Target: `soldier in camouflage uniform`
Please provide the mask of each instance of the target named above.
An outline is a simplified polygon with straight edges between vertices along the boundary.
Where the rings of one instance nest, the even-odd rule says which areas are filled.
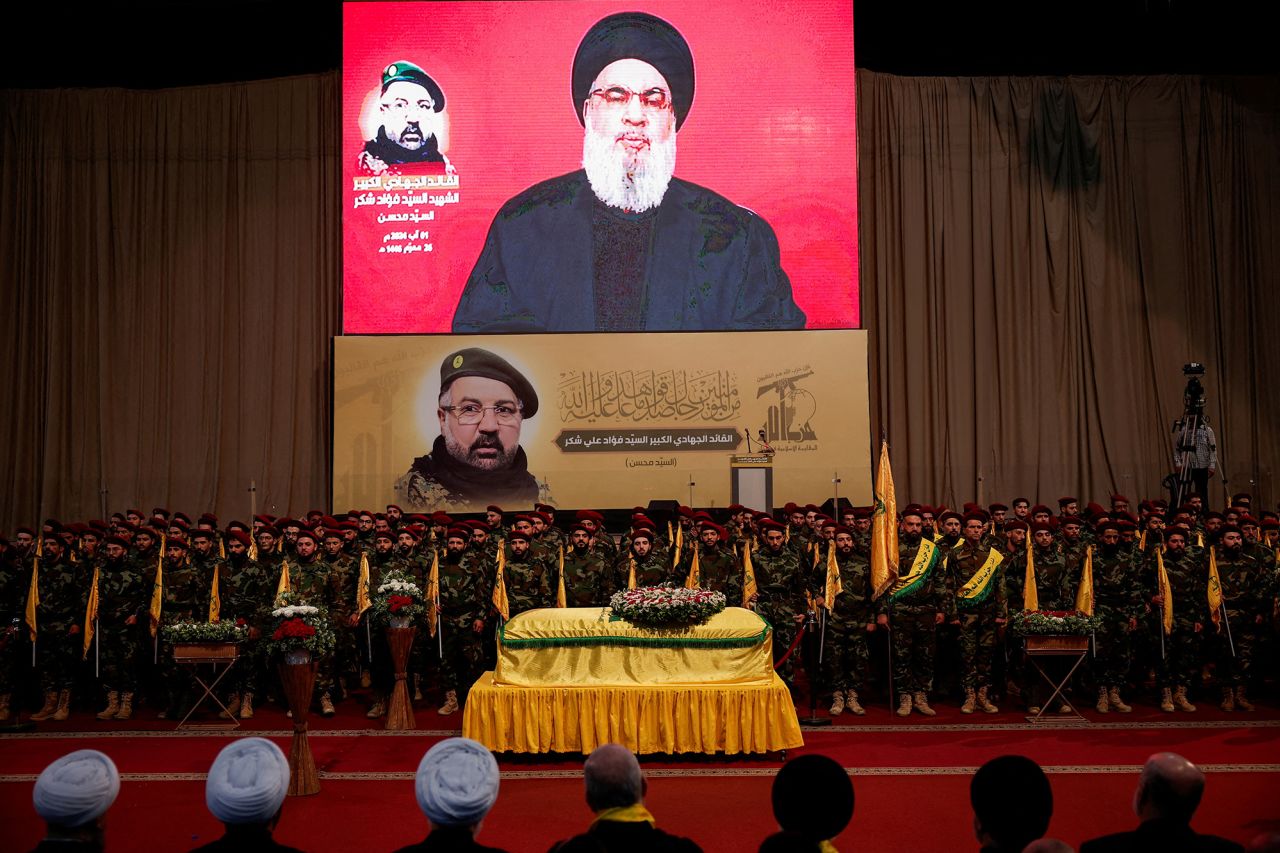
[[[913,708],[927,717],[937,714],[929,705],[927,693],[931,689],[936,642],[936,629],[954,609],[954,598],[941,567],[942,555],[923,535],[923,515],[919,507],[912,505],[903,510],[900,524],[899,579],[891,590],[879,599],[881,603],[877,623],[891,629],[893,680],[899,696],[898,716],[908,716]],[[920,549],[931,547],[933,551],[932,559],[925,561],[926,569],[914,580],[908,580]]]
[[[805,595],[806,585],[799,554],[787,546],[785,525],[770,519],[760,521],[761,547],[752,551],[752,565],[757,587],[755,609],[772,627],[772,653],[779,676],[790,683],[794,675],[793,654],[780,667],[776,664],[787,652],[795,638],[799,615],[801,622],[806,609]]]
[[[371,681],[373,689],[373,702],[365,717],[372,719],[386,716],[386,703],[394,685],[394,673],[384,626],[370,624],[366,626],[366,631],[370,632],[368,643],[372,651],[370,663]],[[369,557],[370,573],[370,596],[376,592],[385,574],[395,570],[407,571],[407,567],[394,552],[395,535],[388,531],[382,531],[374,534],[374,553]],[[362,618],[368,621],[372,612],[366,612]]]
[[[1119,525],[1108,520],[1098,526],[1099,541],[1093,552],[1093,580],[1094,614],[1102,619],[1102,625],[1094,637],[1095,656],[1092,663],[1096,678],[1098,693],[1096,709],[1100,714],[1114,709],[1125,714],[1132,710],[1121,697],[1120,688],[1127,684],[1131,660],[1133,635],[1137,629],[1139,616],[1143,613],[1142,584],[1137,561],[1138,551],[1124,552],[1119,543]]]
[[[835,716],[846,710],[856,715],[864,715],[865,711],[860,704],[858,692],[864,684],[869,665],[868,637],[875,629],[869,566],[869,554],[858,552],[855,547],[855,536],[852,529],[841,525],[834,529],[835,557],[840,577],[841,589],[834,602],[826,602],[827,559],[823,559],[809,573],[809,590],[817,605],[828,607],[824,664],[826,680],[832,691],[831,715]]]
[[[602,607],[607,605],[615,589],[611,558],[592,547],[591,530],[580,520],[570,528],[570,548],[564,553],[564,583],[567,607]]]
[[[1230,623],[1230,639],[1225,625],[1218,624],[1217,672],[1222,691],[1221,709],[1252,711],[1254,707],[1248,697],[1248,688],[1253,672],[1254,653],[1271,612],[1275,587],[1274,556],[1265,563],[1260,563],[1252,552],[1246,550],[1241,529],[1236,525],[1225,525],[1218,531],[1218,541],[1214,549],[1223,602],[1221,619]],[[1205,571],[1207,577],[1207,556]]]
[[[703,521],[699,529],[698,557],[699,561],[699,588],[722,592],[731,606],[742,599],[743,572],[742,566],[733,552],[722,544],[725,531],[721,526],[709,521]],[[687,579],[691,570],[694,551],[692,546],[683,560],[677,576],[682,579]]]
[[[1052,527],[1048,522],[1033,522],[1030,527],[1039,611],[1063,611],[1074,610],[1075,604],[1074,586],[1065,557],[1054,539]],[[1034,714],[1039,712],[1044,701],[1051,693],[1041,677],[1030,667],[1023,666],[1024,680],[1022,693],[1028,698],[1028,710]],[[1024,553],[1020,566],[1019,587],[1025,597],[1025,580],[1026,558]],[[1070,713],[1070,708],[1065,702],[1058,707],[1059,713]]]
[[[91,572],[86,576],[82,566],[73,565],[68,561],[66,544],[60,536],[52,533],[43,536],[43,556],[37,559],[39,565],[37,621],[37,641],[38,668],[44,695],[44,706],[30,718],[39,722],[46,719],[65,720],[69,714],[72,686],[83,649],[82,625],[88,598]]]
[[[1008,610],[1002,563],[1005,559],[999,551],[983,544],[985,536],[986,520],[980,512],[969,512],[963,518],[962,540],[949,556],[950,585],[956,596],[954,624],[958,625],[961,666],[961,686],[966,697],[960,711],[969,715],[977,708],[986,713],[997,713],[999,708],[991,702],[989,695],[992,684],[992,671],[999,632],[1006,623]]]
[[[402,526],[398,531],[390,531],[396,540],[395,554],[404,565],[411,579],[420,589],[425,591],[429,572],[437,550],[436,546],[426,542],[417,529]],[[411,648],[408,673],[412,676],[410,681],[413,701],[420,701],[424,698],[421,687],[423,676],[429,664],[426,643],[416,641]],[[438,549],[443,555],[443,541],[440,541]]]
[[[238,714],[241,719],[251,719],[255,715],[254,698],[267,682],[267,662],[261,650],[261,638],[271,627],[271,613],[278,584],[278,574],[260,562],[249,559],[250,536],[242,530],[227,533],[225,546],[227,554],[221,584],[221,619],[242,622],[249,628],[249,639],[243,645],[236,678],[237,688],[228,706],[227,715]]]
[[[203,622],[207,620],[210,591],[210,585],[188,561],[189,545],[181,536],[170,536],[166,542],[166,554],[163,562],[161,626],[181,622]],[[159,715],[162,720],[179,716],[185,699],[191,692],[190,677],[173,660],[173,645],[165,641],[161,672],[167,693],[166,706]]]
[[[531,547],[532,537],[527,533],[513,529],[504,545],[506,549],[504,575],[510,616],[529,610],[555,606],[556,567],[547,557],[534,554]],[[492,586],[491,570],[482,589],[486,601],[491,600]]]
[[[582,510],[577,513],[577,523],[583,525],[591,539],[591,549],[603,555],[607,563],[612,564],[618,554],[618,548],[612,537],[604,527],[604,519],[602,514],[593,510]]]
[[[460,709],[460,698],[465,703],[465,693],[474,679],[480,655],[480,641],[483,635],[489,603],[483,595],[487,585],[482,564],[489,563],[485,554],[470,549],[471,530],[457,525],[448,531],[446,538],[446,550],[439,563],[439,600],[440,612],[437,626],[441,656],[439,662],[440,683],[445,692],[445,702],[437,711],[442,715],[450,715]]]
[[[630,548],[618,557],[614,569],[614,580],[612,585],[615,591],[628,589],[633,570],[636,587],[655,586],[672,581],[672,572],[664,551],[654,549],[655,534],[650,528],[638,528],[629,533]]]
[[[354,676],[358,668],[358,657],[354,627],[359,566],[359,558],[344,552],[345,534],[341,528],[326,531],[322,538],[323,558],[328,567],[328,589],[326,595],[330,620],[336,639],[333,660],[333,679],[330,693],[331,701],[337,702],[347,694],[347,687],[343,680]]]
[[[1163,560],[1169,583],[1173,609],[1173,628],[1163,639],[1164,657],[1157,661],[1157,682],[1161,692],[1161,710],[1171,714],[1175,710],[1194,712],[1197,708],[1189,702],[1188,690],[1200,673],[1203,663],[1201,652],[1204,626],[1208,618],[1207,603],[1207,565],[1193,556],[1188,550],[1189,532],[1185,526],[1171,526],[1165,530]],[[1156,551],[1149,555],[1142,571],[1143,592],[1151,604],[1151,622],[1153,631],[1163,632],[1162,611],[1164,600],[1158,584]]]
[[[24,527],[17,530],[12,544],[6,543],[0,556],[0,723],[11,717],[13,696],[19,690],[20,664],[24,656],[23,646],[27,631],[22,622],[29,585],[30,561],[34,546],[34,530]]]
[[[135,663],[140,643],[139,622],[145,623],[151,588],[137,564],[128,558],[128,541],[122,537],[112,536],[106,542],[103,560],[100,564],[98,618],[96,634],[101,682],[107,693],[107,705],[96,717],[102,720],[128,720],[132,716],[136,679]]]

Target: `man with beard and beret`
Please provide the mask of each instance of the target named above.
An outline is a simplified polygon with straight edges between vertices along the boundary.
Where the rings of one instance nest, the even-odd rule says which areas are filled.
[[[233,694],[224,715],[238,714],[241,719],[254,718],[254,696],[267,682],[267,662],[260,650],[261,637],[270,627],[270,616],[278,583],[278,573],[258,561],[250,559],[248,549],[251,542],[250,535],[242,530],[233,530],[227,533],[225,542],[226,554],[221,590],[222,606],[220,617],[223,621],[243,622],[249,629],[248,641],[243,646],[237,679],[237,691]]]
[[[612,571],[612,561],[606,552],[592,547],[592,535],[585,522],[579,521],[569,528],[569,548],[564,552],[563,571],[567,607],[601,607],[606,606],[613,593],[617,591]]]
[[[443,91],[435,80],[417,65],[404,59],[388,64],[382,71],[378,110],[381,123],[374,138],[366,141],[356,163],[357,175],[440,173],[453,170],[447,158],[440,150],[440,136],[444,127],[440,113],[444,110],[446,101]]]
[[[386,702],[389,698],[394,684],[394,673],[385,634],[385,626],[372,624],[366,629],[367,649],[372,650],[369,665],[373,690],[373,702],[365,717],[371,719],[386,716]],[[408,571],[408,567],[395,552],[395,536],[389,531],[379,531],[373,535],[374,549],[369,558],[370,575],[369,588],[371,593],[377,589],[385,575],[393,571]],[[361,618],[369,620],[373,613],[367,610]]]
[[[1171,630],[1162,637],[1163,658],[1156,663],[1157,683],[1161,691],[1161,710],[1167,713],[1176,711],[1193,712],[1197,709],[1189,701],[1188,690],[1198,678],[1204,663],[1201,651],[1204,627],[1209,617],[1207,606],[1207,568],[1204,562],[1195,558],[1188,550],[1189,532],[1184,526],[1174,525],[1165,530],[1164,552],[1159,557],[1163,563],[1168,581],[1173,613]],[[1163,632],[1162,609],[1165,603],[1164,594],[1159,585],[1157,555],[1153,552],[1148,558],[1143,570],[1142,582],[1144,593],[1151,603],[1153,631]]]
[[[961,663],[961,686],[966,697],[960,711],[968,715],[978,708],[986,713],[997,713],[999,708],[990,701],[989,693],[992,686],[992,672],[998,635],[1007,620],[1007,602],[1003,568],[1004,558],[1000,551],[984,544],[985,519],[981,511],[970,511],[963,518],[962,542],[949,554],[948,565],[956,600],[956,613],[952,623],[958,625]]]
[[[27,629],[21,626],[29,587],[30,563],[34,548],[35,531],[28,527],[21,527],[15,532],[14,540],[0,555],[0,722],[10,719],[13,695],[18,692],[23,654],[21,650]]]
[[[70,711],[71,692],[78,664],[83,654],[82,624],[88,599],[91,575],[69,562],[64,541],[57,533],[45,533],[42,540],[43,555],[35,560],[39,564],[36,648],[41,685],[44,692],[44,706],[29,718],[38,722],[49,718],[58,721],[66,720]]]
[[[1102,625],[1094,636],[1094,657],[1091,661],[1098,690],[1096,709],[1100,714],[1112,710],[1127,713],[1133,709],[1123,701],[1120,690],[1127,685],[1132,653],[1133,636],[1144,608],[1142,585],[1137,562],[1141,555],[1125,551],[1119,543],[1119,523],[1108,521],[1099,524],[1097,531],[1099,539],[1092,557],[1094,614],[1102,620]]]
[[[942,556],[935,543],[923,537],[923,518],[919,505],[911,505],[903,510],[899,527],[899,578],[882,598],[877,623],[890,629],[892,646],[892,675],[899,702],[896,715],[908,716],[913,708],[925,716],[933,716],[937,713],[929,706],[927,693],[932,687],[936,646],[936,630],[954,610],[954,597],[948,586],[946,573],[941,570]]]
[[[1025,609],[1027,562],[1032,564],[1039,611],[1066,611],[1075,609],[1075,589],[1064,555],[1055,540],[1051,524],[1047,520],[1030,523],[1032,545],[1018,565],[1021,595],[1015,602],[1019,609]],[[1031,684],[1023,684],[1022,694],[1028,698],[1028,711],[1033,714],[1039,713],[1044,699],[1049,693],[1040,676],[1024,666],[1024,676],[1033,680]],[[1071,707],[1064,702],[1058,709],[1060,713],[1069,713]]]
[[[827,564],[823,559],[809,574],[809,589],[817,604],[828,608],[826,631],[827,650],[824,660],[827,682],[832,691],[831,715],[835,716],[846,710],[855,715],[864,715],[865,711],[860,704],[858,691],[863,687],[869,664],[867,637],[875,628],[868,553],[856,551],[853,530],[839,525],[834,532],[834,551],[840,578],[841,589],[832,602],[825,601]]]
[[[339,701],[347,692],[343,679],[354,674],[358,668],[358,656],[352,618],[355,613],[359,566],[358,557],[345,552],[345,532],[339,524],[338,529],[326,530],[322,538],[322,557],[328,568],[328,590],[326,596],[329,609],[329,618],[335,634],[335,646],[333,658],[333,677],[330,694],[332,702]]]
[[[163,625],[181,622],[207,622],[211,590],[211,575],[205,579],[190,560],[190,546],[184,538],[171,535],[166,541],[166,553],[163,561],[161,626],[156,629],[163,637]],[[163,719],[179,716],[187,698],[192,696],[189,676],[173,660],[172,644],[165,642],[163,653],[162,676],[168,693],[166,706],[158,716]]]
[[[1261,563],[1245,549],[1242,531],[1235,525],[1224,525],[1219,531],[1216,545],[1211,546],[1219,577],[1223,606],[1219,612],[1210,616],[1217,625],[1217,675],[1222,687],[1221,709],[1225,711],[1235,710],[1252,711],[1254,707],[1248,697],[1248,688],[1252,677],[1255,652],[1271,613],[1276,580],[1274,561]],[[1229,621],[1230,637],[1227,630],[1222,621]]]
[[[697,587],[724,593],[728,602],[733,603],[742,601],[743,569],[738,557],[723,542],[725,535],[724,528],[713,522],[704,520],[700,523],[697,547],[698,567]],[[692,568],[695,549],[690,547],[677,574],[678,578],[688,580]]]
[[[414,509],[465,508],[492,500],[527,507],[538,499],[538,483],[527,468],[527,458],[519,440],[523,421],[536,415],[539,405],[538,396],[527,378],[500,356],[487,350],[471,347],[449,353],[442,362],[437,414],[440,431],[429,454],[415,459],[409,471],[396,484],[396,489]]]
[[[614,589],[619,590],[635,587],[655,586],[673,580],[670,566],[664,552],[654,548],[655,532],[650,528],[644,527],[630,531],[630,546],[627,551],[619,555],[614,565]]]
[[[107,694],[107,705],[96,717],[101,720],[127,720],[131,718],[136,684],[135,660],[140,646],[139,621],[145,621],[151,590],[145,575],[134,562],[128,559],[128,541],[121,536],[110,536],[104,547],[104,559],[100,566],[97,636],[100,680]]]
[[[669,22],[642,12],[625,12],[604,17],[585,34],[574,58],[571,77],[572,107],[584,128],[583,169],[539,183],[514,197],[499,210],[462,294],[452,323],[453,332],[789,329],[804,328],[805,316],[795,303],[773,230],[760,216],[707,189],[674,177],[677,135],[691,109],[694,93],[694,61],[686,40]]]
[[[483,554],[477,554],[475,560],[469,551],[470,531],[463,526],[455,526],[446,533],[446,547],[439,563],[439,590],[440,614],[436,629],[441,632],[439,668],[441,686],[445,691],[445,702],[437,711],[443,716],[457,712],[466,696],[458,693],[466,690],[473,680],[480,657],[480,643],[490,602],[484,595],[487,581],[482,563],[488,563]]]
[[[508,536],[505,543],[504,577],[510,616],[529,610],[554,606],[555,598],[552,589],[557,580],[555,573],[559,567],[552,565],[546,554],[535,554],[532,549],[532,537],[526,532],[514,529]],[[492,589],[484,593],[491,596]]]

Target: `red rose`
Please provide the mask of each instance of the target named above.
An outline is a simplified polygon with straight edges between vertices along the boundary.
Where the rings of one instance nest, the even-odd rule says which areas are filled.
[[[402,609],[413,605],[413,600],[411,597],[402,595],[393,595],[388,598],[388,608],[391,613],[397,613]]]

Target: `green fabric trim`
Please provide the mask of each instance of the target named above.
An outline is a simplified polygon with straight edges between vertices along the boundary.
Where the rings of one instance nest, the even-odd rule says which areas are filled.
[[[988,583],[981,593],[971,598],[962,598],[957,595],[957,608],[961,610],[967,610],[972,609],[985,602],[989,598],[996,579],[994,575]]]
[[[500,631],[501,644],[512,649],[585,647],[602,646],[663,648],[695,647],[700,648],[750,648],[764,641],[771,629],[767,627],[758,634],[747,637],[725,638],[663,637],[577,637],[506,639],[505,623]]]
[[[896,603],[918,589],[928,580],[937,564],[942,549],[935,545],[933,553],[928,566],[917,580],[902,589],[890,593],[890,598],[891,602]]]

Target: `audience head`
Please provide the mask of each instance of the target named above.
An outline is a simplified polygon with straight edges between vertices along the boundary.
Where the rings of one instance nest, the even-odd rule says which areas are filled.
[[[1041,838],[1031,842],[1023,848],[1022,853],[1074,853],[1074,849],[1065,842],[1059,839],[1049,838]]]
[[[1246,849],[1248,853],[1280,853],[1280,832],[1270,832],[1261,834],[1252,839]]]
[[[637,759],[631,751],[618,744],[604,744],[593,751],[584,764],[584,776],[587,805],[596,813],[607,809],[630,806],[642,802],[647,786]]]
[[[848,825],[853,815],[855,799],[853,785],[848,773],[834,760],[824,755],[808,754],[790,760],[779,770],[772,787],[772,805],[775,819],[782,830],[797,833],[814,842],[826,841],[835,837]]]
[[[290,782],[290,771],[287,759],[277,744],[263,738],[249,737],[237,740],[221,750],[210,769],[206,783],[206,805],[215,818],[228,826],[263,826],[273,830],[278,821]]]
[[[475,833],[479,831],[481,823],[496,801],[499,789],[499,769],[495,758],[488,748],[473,739],[453,737],[439,742],[426,753],[418,766],[415,782],[415,792],[419,807],[434,827],[468,827]]]
[[[822,849],[820,843],[798,832],[790,831],[780,831],[765,838],[758,849],[758,853],[821,853]]]
[[[994,851],[1021,851],[1031,842],[1042,837],[1047,830],[1053,809],[1052,793],[1048,779],[1037,764],[1025,756],[1007,755],[990,760],[979,769],[971,781],[970,797],[974,815],[974,828],[978,841]]]
[[[1184,823],[1189,823],[1201,800],[1205,783],[1203,772],[1184,757],[1170,752],[1153,754],[1145,763],[1134,795],[1133,806],[1135,813],[1142,819],[1161,818]]]
[[[33,802],[36,813],[48,824],[49,837],[77,837],[92,839],[101,837],[107,811],[117,798],[120,787],[119,775],[113,760],[98,750],[86,749],[72,752],[58,759],[46,767],[37,778],[33,792]]]

